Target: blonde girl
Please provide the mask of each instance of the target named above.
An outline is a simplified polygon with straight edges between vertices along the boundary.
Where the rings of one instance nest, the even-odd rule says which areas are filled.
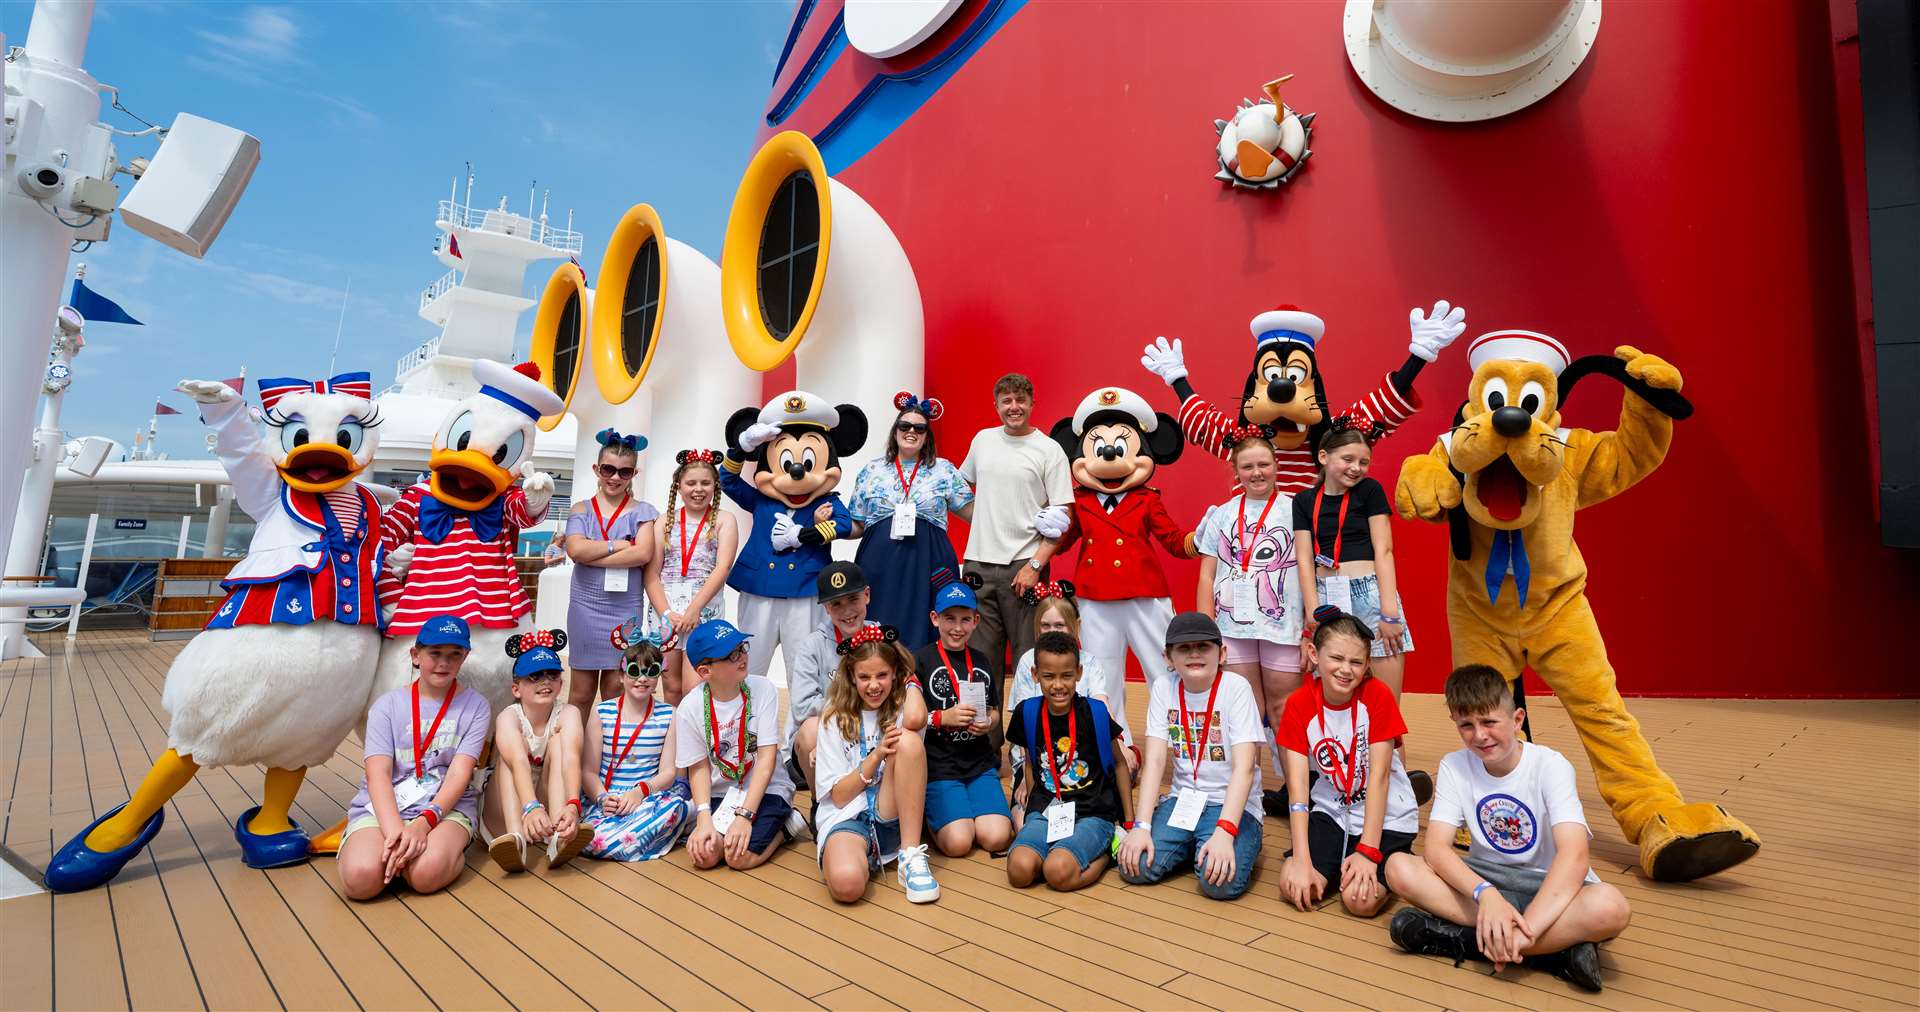
[[[719,450],[681,450],[676,457],[677,466],[670,484],[663,521],[655,525],[654,552],[645,572],[645,592],[655,625],[668,648],[664,653],[660,692],[668,703],[676,705],[697,679],[690,666],[683,664],[678,640],[701,622],[724,615],[724,587],[736,554],[737,530],[734,517],[717,507]]]

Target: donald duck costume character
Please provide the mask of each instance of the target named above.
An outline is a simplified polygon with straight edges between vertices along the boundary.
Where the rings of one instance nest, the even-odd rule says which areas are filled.
[[[357,371],[326,380],[264,379],[258,382],[268,435],[263,439],[241,395],[221,381],[182,381],[177,388],[199,403],[240,507],[257,521],[248,552],[221,584],[229,595],[201,633],[188,642],[169,668],[161,702],[170,714],[168,749],[153,765],[131,800],[96,820],[56,853],[44,877],[55,891],[81,891],[109,881],[154,838],[164,821],[164,805],[204,766],[267,766],[263,803],[242,813],[233,828],[245,863],[258,869],[306,861],[310,839],[288,813],[309,766],[324,763],[364,715],[382,638],[373,584],[382,564],[379,506],[369,488],[352,480],[371,463],[379,441],[369,373]]]

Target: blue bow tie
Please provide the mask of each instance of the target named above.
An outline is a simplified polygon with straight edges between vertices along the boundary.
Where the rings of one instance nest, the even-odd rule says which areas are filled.
[[[1497,603],[1503,579],[1510,564],[1519,596],[1519,607],[1525,608],[1530,581],[1530,565],[1523,538],[1523,531],[1494,530],[1484,579],[1489,592],[1490,603]]]
[[[496,498],[491,504],[478,510],[468,511],[448,504],[430,495],[423,497],[418,515],[418,530],[429,542],[440,543],[451,533],[456,517],[466,517],[476,537],[483,542],[490,542],[500,534],[503,526],[504,496]]]

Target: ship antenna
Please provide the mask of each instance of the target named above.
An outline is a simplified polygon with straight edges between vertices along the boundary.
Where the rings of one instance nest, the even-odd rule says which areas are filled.
[[[326,375],[329,377],[333,376],[344,325],[344,316],[351,287],[351,277],[349,276],[343,295],[336,331],[336,336]]]

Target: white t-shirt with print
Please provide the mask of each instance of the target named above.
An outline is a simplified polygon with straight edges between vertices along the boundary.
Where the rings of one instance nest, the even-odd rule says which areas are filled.
[[[713,700],[713,711],[719,740],[716,747],[707,729],[707,695],[702,687],[689,692],[675,712],[675,766],[684,769],[706,763],[709,769],[711,797],[719,800],[733,784],[709,758],[716,753],[725,756],[729,762],[738,762],[740,721],[743,706],[750,694],[753,704],[744,756],[749,765],[740,782],[743,790],[752,777],[751,765],[758,747],[780,743],[779,691],[765,676],[750,676],[744,681],[742,694],[731,701]],[[795,787],[780,755],[776,754],[774,771],[765,794],[791,801]]]
[[[1275,499],[1247,501],[1242,522],[1242,495],[1210,510],[1195,534],[1195,550],[1216,560],[1212,591],[1216,621],[1224,638],[1257,640],[1291,646],[1300,642],[1303,621],[1292,524],[1292,496],[1280,492]],[[1235,609],[1235,583],[1243,577],[1251,582],[1255,591],[1249,608]]]
[[[1444,756],[1438,767],[1430,821],[1453,826],[1468,825],[1470,832],[1469,858],[1493,864],[1530,868],[1545,874],[1557,853],[1551,827],[1567,823],[1577,823],[1591,835],[1577,791],[1575,773],[1571,763],[1553,748],[1522,741],[1522,755],[1515,768],[1503,777],[1490,775],[1479,756],[1464,748]],[[1589,865],[1585,878],[1590,884],[1600,881]]]
[[[1075,494],[1068,461],[1059,444],[1038,428],[1021,437],[1009,436],[1002,426],[977,432],[959,471],[975,488],[975,498],[964,560],[1003,566],[1033,556],[1041,541],[1032,524],[1036,513],[1052,505],[1069,506]]]
[[[815,818],[816,852],[822,854],[828,836],[835,826],[857,816],[868,809],[867,790],[860,791],[844,806],[835,804],[832,795],[833,786],[857,769],[864,760],[862,744],[849,742],[843,737],[838,719],[827,719],[824,715],[819,726],[815,757],[815,782],[818,786],[816,797],[819,803]],[[865,751],[870,752],[878,747],[882,734],[876,710],[862,710],[861,725]],[[883,759],[874,779],[873,790],[878,790],[884,780],[886,765]],[[897,851],[881,855],[883,864],[897,856]]]
[[[1350,836],[1363,834],[1368,793],[1377,787],[1371,766],[1371,745],[1391,742],[1408,730],[1390,688],[1376,678],[1368,677],[1362,681],[1353,698],[1339,708],[1326,703],[1320,679],[1309,680],[1288,697],[1275,738],[1281,747],[1305,756],[1322,775],[1314,781],[1309,796],[1314,809],[1335,820]],[[1418,833],[1418,806],[1407,774],[1397,752],[1392,755],[1387,785],[1388,799],[1382,829],[1407,834]]]
[[[1210,722],[1206,712],[1211,687],[1196,693],[1186,692],[1185,699],[1192,734],[1198,738],[1203,720],[1207,722],[1206,742],[1198,748],[1190,748],[1181,729],[1181,705],[1178,693],[1185,691],[1183,680],[1177,676],[1152,680],[1146,723],[1148,737],[1167,741],[1173,769],[1173,790],[1196,787],[1206,795],[1209,804],[1224,804],[1232,772],[1231,749],[1242,743],[1261,745],[1265,740],[1261,716],[1248,681],[1234,672],[1222,671]],[[1263,817],[1261,762],[1255,755],[1245,811],[1257,819]],[[1199,769],[1195,779],[1196,755]]]

